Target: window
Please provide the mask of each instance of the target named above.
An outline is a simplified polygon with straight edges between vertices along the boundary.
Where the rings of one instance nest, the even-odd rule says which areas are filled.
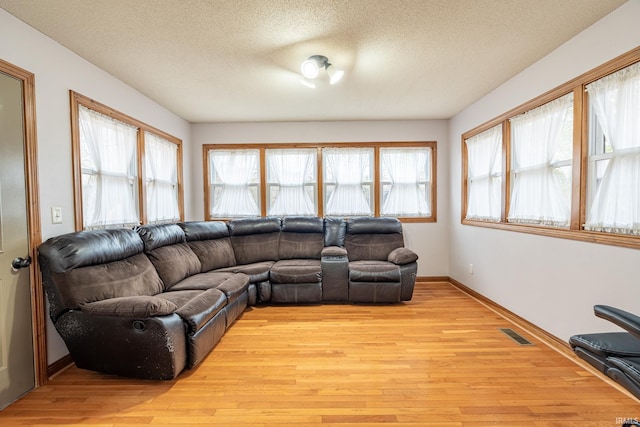
[[[71,91],[72,139],[74,170],[75,220],[77,230],[113,227],[129,227],[143,223],[171,222],[182,219],[181,158],[181,141],[81,95]]]
[[[317,215],[317,190],[316,181],[317,149],[267,149],[266,153],[267,173],[267,197],[268,203],[267,214],[275,216],[292,215],[300,215],[313,216]]]
[[[468,158],[467,179],[468,185],[466,219],[471,219],[485,221],[499,221],[501,217],[502,165],[502,125],[497,125],[479,134],[465,140],[465,145]]]
[[[373,215],[373,148],[325,148],[323,152],[323,175],[325,200],[324,205],[324,211],[327,216],[360,216]]]
[[[431,180],[431,147],[408,147],[404,148],[380,148],[381,184],[381,216],[417,217],[430,216],[431,212],[430,200]]]
[[[175,222],[180,220],[178,182],[178,145],[147,131],[144,132],[145,148],[147,218],[149,223]]]
[[[588,205],[585,229],[590,230],[626,234],[640,235],[640,62],[596,81],[586,86],[589,96],[589,106],[596,118],[590,122],[597,130],[590,133],[595,137],[590,146],[589,161],[593,178],[588,181],[589,192],[592,196]]]
[[[572,93],[511,118],[511,192],[508,221],[513,222],[562,227],[568,227],[570,218],[572,139],[573,94]]]
[[[83,229],[107,227],[123,227],[136,225],[140,223],[137,205],[138,196],[136,182],[138,174],[137,169],[137,128],[84,107],[80,105],[79,116],[81,165],[82,181]]]
[[[276,216],[299,215],[322,216],[394,216],[406,221],[436,221],[436,195],[435,174],[436,142],[402,142],[398,143],[369,143],[355,144],[337,143],[315,144],[209,145],[203,147],[207,180],[205,195],[206,219],[217,219],[272,215]]]
[[[637,48],[477,128],[462,135],[463,161],[462,223],[635,248],[640,248],[640,103],[640,48]],[[500,173],[500,163],[507,166],[504,173]],[[501,174],[504,182],[498,185]]]
[[[260,202],[259,189],[260,185],[259,164],[259,150],[211,150],[208,155],[209,162],[210,194],[210,209],[209,216],[214,217],[248,217],[260,215]]]

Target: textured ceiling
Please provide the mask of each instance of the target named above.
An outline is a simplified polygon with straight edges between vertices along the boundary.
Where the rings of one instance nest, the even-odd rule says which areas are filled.
[[[621,5],[623,0],[172,0],[0,0],[0,7],[187,120],[193,122],[431,119],[449,118]],[[305,58],[316,53],[327,56],[334,66],[347,71],[341,83],[331,86],[322,80],[314,90],[300,85],[299,65]]]

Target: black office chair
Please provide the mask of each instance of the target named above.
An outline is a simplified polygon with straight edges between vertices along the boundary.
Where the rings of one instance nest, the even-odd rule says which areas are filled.
[[[640,317],[620,309],[603,305],[595,305],[594,310],[595,315],[611,322],[625,329],[628,332],[613,332],[575,335],[570,338],[569,343],[576,354],[631,392],[634,396],[640,399]],[[640,426],[640,422],[631,420],[623,426]]]

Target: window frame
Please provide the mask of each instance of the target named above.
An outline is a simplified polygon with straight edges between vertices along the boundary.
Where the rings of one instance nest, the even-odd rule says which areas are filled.
[[[275,181],[270,173],[271,170],[269,161],[271,153],[275,157],[279,155],[286,155],[293,149],[271,148],[265,149],[265,180],[264,184],[266,193],[265,201],[267,214],[273,207],[273,203],[278,199],[278,195],[274,196],[274,194],[279,194],[282,189],[283,185]],[[319,210],[318,203],[318,181],[317,183],[318,172],[316,169],[319,163],[317,158],[318,152],[314,147],[305,149],[298,147],[297,149],[307,152],[305,154],[313,156],[312,163],[314,180],[310,181],[306,181],[306,177],[303,178],[300,188],[303,193],[310,193],[314,195],[311,198],[314,203],[313,210],[315,212],[306,214],[301,213],[300,216],[317,216]]]
[[[505,180],[504,171],[506,163],[504,137],[505,139],[505,130],[502,122],[488,126],[483,126],[481,130],[467,138],[463,138],[462,142],[463,158],[465,162],[468,162],[468,149],[467,140],[499,126],[501,137],[499,151],[501,153],[499,161],[500,165],[500,169],[497,173],[490,170],[487,176],[490,179],[500,178],[500,212],[498,216],[498,221],[494,221],[490,219],[478,218],[467,219],[468,207],[468,200],[470,188],[470,184],[468,167],[468,163],[464,164],[462,187],[463,185],[463,199],[462,220],[478,222],[490,222],[488,223],[504,222],[505,216],[505,202],[504,198],[505,194]]]
[[[526,174],[526,171],[532,169],[525,166],[524,170],[514,168],[513,164],[516,163],[516,158],[514,146],[514,140],[517,139],[514,130],[514,121],[524,121],[531,125],[531,121],[527,118],[530,114],[535,118],[532,120],[539,120],[541,115],[541,111],[535,111],[539,108],[543,108],[543,112],[549,112],[544,109],[553,108],[553,104],[574,93],[568,92],[559,96],[534,108],[528,109],[523,113],[512,116],[509,119],[510,138],[507,142],[510,150],[509,163],[510,168],[508,172],[510,185],[507,190],[509,195],[509,205],[506,206],[506,222],[513,224],[529,224],[544,227],[566,229],[569,225],[571,217],[566,218],[566,224],[542,224],[541,222],[548,221],[537,218],[528,217],[520,218],[511,218],[513,209],[511,201],[515,192],[516,182],[518,174]],[[541,163],[533,167],[533,170],[548,169],[554,171],[569,166],[573,169],[572,157],[567,159]],[[574,102],[573,97],[569,100],[561,101],[567,104],[571,104],[570,108],[573,115],[573,104]],[[563,142],[569,142],[561,139],[562,129],[559,130],[558,138]],[[569,207],[571,204],[571,198],[572,194],[569,194]],[[567,117],[571,117],[569,114],[562,124],[566,124]],[[527,190],[520,188],[521,193]],[[571,142],[570,149],[572,149],[573,142]],[[543,120],[549,117],[544,115]],[[530,215],[531,211],[525,214]],[[544,213],[548,215],[549,211]],[[573,118],[571,122],[573,125]]]
[[[424,150],[428,158],[427,162],[429,166],[425,172],[428,174],[424,179],[418,178],[415,182],[418,187],[424,186],[425,199],[426,197],[430,202],[429,210],[432,207],[431,202],[432,198],[431,193],[433,186],[432,184],[434,177],[431,169],[434,163],[434,152],[431,147],[427,146],[411,147],[392,147],[380,147],[378,153],[380,160],[378,167],[378,171],[380,174],[380,178],[378,182],[378,198],[380,202],[380,216],[387,217],[396,217],[399,215],[392,213],[385,213],[381,211],[384,209],[385,195],[389,198],[392,191],[391,187],[386,194],[385,186],[393,186],[393,182],[390,180],[385,180],[383,176],[384,163],[383,160],[383,150],[402,150],[403,148],[412,149],[415,151]],[[428,216],[413,215],[402,217],[405,218],[427,218]]]
[[[346,143],[333,142],[325,143],[275,143],[253,144],[202,144],[203,169],[204,211],[204,220],[229,220],[233,218],[222,218],[210,216],[209,158],[208,154],[209,150],[250,149],[260,149],[260,200],[261,218],[267,215],[266,149],[317,149],[316,177],[318,217],[324,217],[324,181],[323,156],[322,149],[327,148],[373,148],[374,152],[373,175],[373,217],[380,217],[381,205],[380,190],[381,186],[380,179],[380,148],[427,147],[431,148],[431,188],[430,193],[431,217],[398,217],[403,223],[418,222],[423,223],[437,222],[437,141],[404,141],[400,142],[380,142]]]
[[[591,70],[501,115],[466,132],[461,135],[461,207],[460,218],[462,224],[561,238],[640,249],[640,236],[628,235],[584,230],[588,198],[587,191],[587,180],[591,179],[589,161],[589,150],[590,138],[588,93],[584,90],[588,84],[640,61],[640,46]],[[556,228],[547,226],[507,222],[511,185],[511,137],[510,118],[545,104],[571,92],[574,96],[573,123],[573,142],[571,204],[571,213],[568,229]],[[465,218],[467,210],[468,182],[468,154],[465,141],[474,136],[499,124],[503,125],[502,146],[502,155],[503,169],[502,173],[501,216],[499,221],[484,221]]]
[[[137,207],[141,224],[147,224],[147,193],[146,189],[147,178],[145,162],[145,131],[177,145],[177,169],[178,203],[179,221],[184,221],[184,204],[182,140],[92,99],[70,89],[70,110],[74,202],[74,214],[75,230],[80,231],[84,230],[83,211],[83,191],[81,161],[79,117],[79,108],[82,106],[116,120],[137,128],[136,155],[137,169],[138,173],[134,180],[137,193]]]
[[[149,212],[147,212],[147,223],[152,224],[156,224],[169,223],[178,220],[182,220],[180,209],[180,196],[179,191],[181,187],[179,184],[179,171],[178,166],[181,162],[179,160],[180,146],[169,140],[147,130],[143,130],[144,141],[143,143],[145,150],[145,156],[142,160],[145,167],[145,176],[143,180],[143,184],[146,191],[152,184],[156,185],[160,184],[169,185],[173,188],[172,200],[175,195],[175,197],[177,212],[178,216],[173,218],[166,218],[151,220],[148,216]],[[172,149],[174,151],[176,166],[174,179],[168,179],[150,178],[151,174],[147,172],[146,167],[149,159],[146,155],[146,151],[150,144],[151,138],[147,139],[147,133],[152,137],[157,139],[162,144],[173,145]],[[149,198],[145,197],[144,203],[147,208],[147,211],[152,211],[149,207]]]

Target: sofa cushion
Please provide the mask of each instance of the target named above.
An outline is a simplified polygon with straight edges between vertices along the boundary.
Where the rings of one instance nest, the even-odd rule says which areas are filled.
[[[208,272],[206,273],[199,273],[188,277],[171,287],[171,291],[186,290],[204,290],[217,288],[221,284],[237,273],[229,272]]]
[[[249,276],[241,273],[237,273],[219,285],[217,289],[223,292],[227,297],[229,304],[235,301],[239,298],[245,293],[246,293],[249,285]]]
[[[319,259],[322,250],[324,246],[324,223],[322,218],[316,217],[286,217],[282,219],[282,225],[280,237],[278,255],[277,259]]]
[[[277,261],[281,219],[272,217],[264,218],[248,218],[233,220],[228,223],[233,248],[237,264],[249,264],[264,261]]]
[[[308,233],[286,232],[282,232],[280,236],[278,259],[282,260],[287,259],[320,259],[321,253],[324,246],[324,237],[322,233]]]
[[[259,283],[264,282],[269,280],[269,273],[271,269],[275,262],[273,261],[265,261],[242,265],[237,265],[232,267],[222,268],[215,271],[222,272],[226,272],[243,273],[249,276],[249,283]]]
[[[154,249],[147,254],[149,258],[157,270],[159,275],[163,282],[166,289],[169,289],[177,283],[189,276],[199,273],[201,269],[201,265],[198,258],[187,243],[177,243],[168,246],[164,246]]]
[[[362,217],[355,217],[347,220],[346,225],[345,247],[348,252],[348,257],[350,261],[368,260],[374,260],[387,261],[389,255],[393,250],[404,246],[401,222],[397,218],[384,217],[380,218]]]
[[[241,273],[219,272],[208,272],[206,273],[200,273],[189,277],[183,280],[172,287],[170,291],[185,290],[198,290],[217,289],[222,291],[227,297],[229,303],[235,301],[241,294],[247,290],[249,282],[249,276]]]
[[[184,320],[187,326],[187,333],[190,335],[197,333],[205,324],[227,305],[227,298],[223,292],[217,289],[210,289],[205,291],[189,290],[165,292],[157,296],[173,303],[178,307],[176,313]]]
[[[201,262],[201,272],[206,272],[215,269],[236,265],[235,257],[229,234],[229,230],[226,223],[221,221],[191,221],[177,224],[183,230],[187,242]]]
[[[154,296],[134,296],[130,297],[120,297],[84,304],[81,311],[94,315],[105,316],[126,317],[143,318],[167,315],[171,314],[177,310],[177,306],[173,303],[164,299]]]
[[[277,217],[260,217],[258,218],[245,218],[233,220],[228,222],[227,225],[231,236],[237,236],[250,235],[276,233],[280,231],[281,225],[281,219]]]
[[[337,217],[326,217],[324,220],[324,240],[325,238],[324,246],[336,246],[340,247],[344,246],[344,242],[346,231],[346,223],[345,219]]]
[[[144,249],[147,253],[159,247],[171,245],[177,243],[181,243],[186,241],[184,231],[176,224],[157,224],[153,225],[146,225],[134,228],[144,242]]]
[[[282,260],[275,263],[271,269],[270,276],[270,280],[272,284],[296,283],[318,283],[322,280],[320,260],[313,260],[307,259],[305,260]]]
[[[128,229],[109,229],[105,230],[91,230],[69,233],[50,238],[39,247],[39,252],[47,261],[48,267],[54,274],[81,267],[107,263],[124,259],[143,252],[143,242],[140,237],[135,231]]]
[[[176,224],[183,230],[187,241],[210,240],[221,239],[219,238],[229,237],[229,231],[226,223],[222,221],[190,221]]]
[[[236,265],[236,261],[234,251],[229,237],[216,239],[195,241],[189,241],[188,244],[196,255],[201,263],[201,272],[206,272],[212,270]]]
[[[402,234],[402,223],[397,218],[387,217],[351,217],[346,222],[346,235],[353,234]]]
[[[232,236],[231,240],[233,245],[235,257],[238,264],[249,264],[264,261],[276,261],[278,254],[279,232],[275,233],[271,233],[251,235],[241,236]]]
[[[107,263],[76,268],[63,273],[53,273],[52,278],[56,285],[66,306],[70,308],[78,307],[84,304],[114,298],[146,295],[150,296],[162,292],[163,288],[162,282],[156,270],[145,254],[141,253],[122,260]]]
[[[400,268],[396,265],[392,263],[384,261],[370,261],[357,261],[349,263],[349,278],[350,282],[400,282],[401,279]]]
[[[389,254],[395,249],[404,246],[402,234],[356,234],[354,235],[347,235],[345,239],[345,247],[348,253],[348,258],[350,261],[371,260],[387,261]]]

